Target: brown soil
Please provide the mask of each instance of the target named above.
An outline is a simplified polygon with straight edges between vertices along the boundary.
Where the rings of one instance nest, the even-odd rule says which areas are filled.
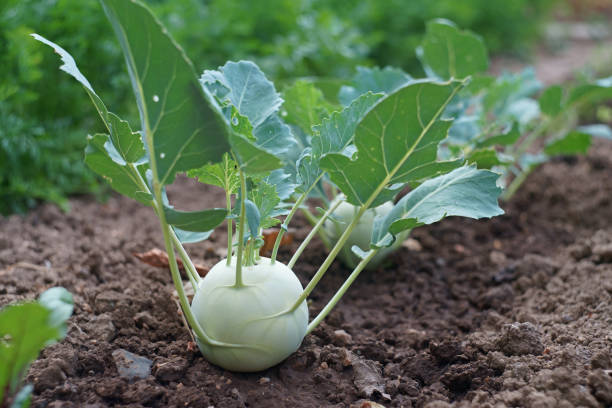
[[[552,161],[533,174],[512,202],[505,204],[506,215],[487,221],[452,219],[413,232],[414,241],[394,254],[386,267],[362,275],[323,325],[307,336],[298,352],[278,366],[257,374],[235,374],[211,365],[195,350],[178,314],[169,272],[142,264],[131,254],[162,246],[159,228],[151,210],[125,198],[113,197],[104,205],[87,198],[72,200],[72,211],[66,214],[47,204],[25,218],[15,216],[0,220],[0,305],[35,297],[47,287],[61,285],[73,292],[76,304],[66,340],[45,350],[31,368],[28,379],[35,387],[33,407],[185,407],[366,407],[369,400],[387,407],[576,407],[612,406],[612,148],[609,143],[597,143],[587,157]],[[310,314],[316,313],[350,272],[337,262],[313,295]],[[205,243],[188,247],[198,262],[211,266],[223,256],[225,234],[222,230]],[[152,361],[143,379],[126,380],[120,374],[123,349]],[[294,269],[304,284],[323,260],[323,247],[316,242]],[[193,206],[219,204],[219,192],[204,191]],[[282,251],[285,260],[307,232],[297,220],[294,245]],[[174,197],[185,200],[185,193],[174,191]]]

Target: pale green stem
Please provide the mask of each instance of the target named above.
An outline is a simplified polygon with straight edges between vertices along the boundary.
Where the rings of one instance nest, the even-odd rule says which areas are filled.
[[[321,173],[308,189],[300,196],[292,208],[290,212],[286,217],[277,236],[273,249],[271,257],[271,265],[275,262],[282,238],[292,218],[308,195],[324,174]]]
[[[295,302],[293,306],[289,310],[289,312],[296,310],[303,301],[309,296],[335,259],[337,255],[348,239],[353,230],[356,226],[367,207],[363,205],[359,210],[355,218],[340,237],[331,251],[325,260],[302,293]]]
[[[161,186],[157,185],[155,191],[156,211],[161,225],[166,249],[168,256],[169,265],[173,282],[179,298],[179,302],[184,316],[190,326],[194,331],[197,337],[202,341],[210,345],[238,347],[244,347],[240,345],[232,345],[214,340],[205,333],[193,315],[186,296],[177,263],[171,237],[170,228],[166,221],[163,209],[158,204],[162,202],[161,197]]]
[[[551,120],[549,119],[544,119],[540,124],[540,125],[535,128],[517,147],[515,152],[510,152],[517,158],[522,154],[528,151],[532,144],[546,131]]]
[[[289,262],[287,266],[292,269],[304,250],[308,245],[312,239],[319,231],[322,226],[329,216],[336,210],[339,205],[343,202],[342,199],[338,199],[334,205],[328,209],[325,213],[317,222],[313,227],[305,239],[298,248]]]
[[[532,171],[521,171],[521,173],[514,177],[512,181],[508,187],[504,190],[500,197],[502,201],[507,201],[511,199],[518,189],[526,179],[531,172]]]
[[[306,335],[313,331],[331,311],[346,292],[372,258],[377,254],[378,249],[374,250],[370,250],[365,258],[361,260],[349,277],[347,279],[317,316],[310,323],[307,328]]]
[[[194,292],[198,290],[198,286],[201,281],[202,280],[193,263],[176,234],[172,227],[170,230],[173,243],[177,250],[192,284],[194,280],[196,283],[194,288]]]
[[[226,265],[229,266],[231,265],[232,254],[233,248],[233,223],[231,218],[227,218],[227,234],[228,238],[227,243],[227,258]],[[226,191],[226,199],[228,216],[230,216],[232,208],[231,207],[231,193],[228,191]]]
[[[170,230],[172,240],[179,253],[187,274],[194,290],[194,292],[198,290],[198,285],[201,279],[194,265],[176,234],[172,227]],[[151,191],[134,164],[131,163],[129,167],[132,174],[142,191],[152,195]],[[152,204],[156,212],[163,211],[163,208],[159,208],[155,199],[154,198]]]
[[[317,224],[318,220],[308,209],[302,208],[301,207],[301,211],[304,216],[307,220],[313,227]],[[329,237],[325,234],[324,230],[319,230],[318,234],[320,239],[323,243],[327,251],[330,251],[332,246]]]
[[[242,277],[242,264],[244,249],[244,234],[246,214],[245,204],[247,191],[246,190],[246,180],[243,172],[240,170],[241,191],[240,198],[240,215],[238,229],[238,241],[237,256],[236,275],[234,287],[239,288],[243,287],[244,285]]]

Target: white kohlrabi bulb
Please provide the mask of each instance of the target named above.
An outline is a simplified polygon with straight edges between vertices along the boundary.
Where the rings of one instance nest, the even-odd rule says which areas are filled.
[[[250,372],[263,370],[281,362],[298,349],[305,335],[308,323],[308,309],[305,301],[293,312],[275,317],[270,317],[290,308],[302,292],[302,287],[297,277],[287,266],[277,261],[273,265],[268,258],[261,258],[256,265],[243,267],[242,272],[244,287],[234,288],[236,259],[232,258],[232,265],[228,267],[224,259],[212,268],[201,282],[192,302],[191,309],[198,322],[207,335],[213,339],[221,342],[242,345],[237,347],[209,345],[199,340],[198,345],[206,358],[213,363],[232,371]]]
[[[347,241],[338,256],[348,266],[353,268],[359,263],[359,258],[352,252],[351,248],[355,245],[365,251],[369,250],[374,220],[379,215],[387,215],[394,207],[393,203],[389,201],[375,208],[371,208],[365,211],[361,218],[351,233]],[[347,202],[342,202],[332,214],[332,219],[327,219],[324,225],[324,231],[334,244],[357,215],[359,208]],[[408,234],[408,232],[403,232],[397,235],[395,244],[390,247],[381,249],[367,265],[365,269],[372,269],[379,265],[393,251],[398,247]],[[330,206],[336,204],[333,200]]]

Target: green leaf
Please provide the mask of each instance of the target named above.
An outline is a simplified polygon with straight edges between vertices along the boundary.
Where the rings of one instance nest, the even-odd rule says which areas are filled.
[[[220,187],[230,194],[234,194],[238,191],[240,184],[239,172],[235,161],[231,159],[228,153],[224,153],[221,163],[208,164],[198,169],[194,169],[187,172],[187,176],[197,178],[199,182]]]
[[[256,189],[251,189],[248,193],[249,199],[254,203],[258,210],[260,217],[260,228],[269,228],[279,223],[280,221],[274,218],[276,206],[280,203],[280,199],[277,193],[275,186],[262,181],[257,184]]]
[[[115,190],[120,193],[136,200],[146,205],[151,205],[152,201],[152,196],[144,190],[135,175],[129,164],[124,161],[116,151],[110,139],[110,136],[105,134],[97,134],[88,137],[88,142],[85,152],[85,163],[96,173],[104,178],[111,186]],[[148,165],[145,164],[134,167],[143,174]]]
[[[459,82],[437,83],[429,81],[421,81],[412,83],[379,101],[358,124],[355,134],[355,142],[358,157],[354,160],[341,154],[333,153],[325,155],[321,160],[321,167],[329,172],[330,178],[344,193],[351,204],[361,206],[365,204],[374,205],[390,198],[393,191],[382,190],[396,183],[405,183],[415,179],[414,174],[420,167],[436,161],[438,143],[446,137],[451,122],[439,119],[445,108],[464,83]],[[425,175],[419,172],[419,180]],[[378,191],[385,194],[376,197]]]
[[[79,70],[73,57],[68,52],[58,45],[37,34],[33,33],[32,37],[41,42],[51,47],[60,56],[63,63],[59,68],[70,75],[83,85],[90,97],[100,116],[106,125],[110,132],[111,127],[108,116],[108,110],[102,101],[95,92],[93,88],[87,79]]]
[[[371,68],[358,66],[356,75],[352,79],[350,86],[342,86],[339,93],[339,100],[344,106],[348,106],[350,103],[361,95],[368,92],[389,94],[404,86],[412,80],[410,76],[400,69],[386,66],[383,70],[378,67]]]
[[[504,165],[512,163],[512,159],[507,159],[493,148],[485,148],[472,151],[467,155],[466,159],[468,163],[472,164],[472,163],[476,164],[478,168],[483,169],[490,169],[495,166]]]
[[[280,200],[285,200],[291,197],[291,196],[295,190],[296,186],[292,180],[291,175],[286,173],[283,169],[278,169],[273,171],[267,176],[262,179],[263,182],[274,185]]]
[[[66,335],[66,329],[65,324],[72,314],[74,309],[74,301],[72,295],[64,287],[53,287],[42,293],[38,299],[39,303],[51,311],[48,321],[49,325],[60,329],[62,337]]]
[[[209,238],[212,233],[215,230],[211,230],[202,232],[195,232],[182,230],[176,227],[172,227],[176,234],[180,242],[184,244],[201,242]]]
[[[334,107],[330,103],[326,101],[321,91],[315,87],[314,83],[303,80],[298,80],[283,92],[284,101],[283,108],[287,115],[283,117],[286,122],[297,126],[307,134],[312,134],[312,127],[321,123],[322,119],[327,117]]]
[[[218,98],[229,101],[242,115],[247,117],[254,128],[260,126],[268,117],[277,112],[283,101],[275,89],[273,83],[268,80],[256,64],[250,61],[241,61],[237,62],[229,61],[217,71],[211,70],[206,70],[199,80],[205,86],[213,85],[217,87],[212,90]]]
[[[606,100],[612,99],[612,76],[594,81],[593,83],[584,84],[576,86],[570,91],[566,106],[588,103],[595,103]]]
[[[0,401],[2,401],[3,395],[8,386],[9,393],[14,393],[25,374],[30,363],[37,358],[40,351],[51,341],[60,338],[60,328],[48,324],[48,319],[51,313],[48,309],[37,303],[26,303],[24,304],[7,306],[0,311],[0,361],[4,362],[0,366]]]
[[[28,408],[31,403],[31,398],[33,390],[33,385],[27,384],[18,392],[13,401],[10,408]]]
[[[157,169],[157,176],[162,185],[172,182],[175,173],[200,167],[207,162],[216,162],[230,148],[227,138],[227,130],[220,115],[211,106],[199,83],[191,63],[182,50],[169,35],[167,31],[146,6],[135,0],[100,0],[105,12],[112,25],[123,51],[139,109],[142,129],[148,141],[150,166]]]
[[[259,235],[259,231],[261,218],[257,205],[246,198],[245,203],[245,212],[248,228],[249,226],[250,237],[256,237]]]
[[[497,202],[501,190],[496,184],[499,175],[490,171],[477,169],[473,166],[463,166],[449,173],[426,181],[402,198],[386,216],[380,216],[375,219],[371,243],[375,247],[382,247],[392,245],[395,235],[402,231],[410,229],[423,224],[431,224],[449,216],[460,216],[478,219],[485,217],[489,218],[503,213]]]
[[[185,231],[194,232],[207,232],[213,229],[223,222],[227,214],[227,210],[219,208],[210,209],[198,211],[182,211],[176,210],[167,206],[164,206],[164,211],[167,223],[177,228]]]
[[[108,116],[110,125],[110,134],[112,143],[122,158],[124,160],[129,163],[134,163],[141,162],[146,154],[142,140],[139,132],[132,132],[128,122],[121,119],[116,115],[109,112]]]
[[[572,131],[562,138],[551,142],[545,147],[544,152],[549,156],[559,155],[586,154],[591,144],[591,135],[578,131]]]
[[[40,351],[46,346],[62,338],[65,334],[65,322],[70,317],[72,310],[72,296],[62,288],[53,288],[42,294],[39,302],[32,302],[6,306],[0,310],[0,372],[0,401],[4,401],[4,393],[8,391],[9,395],[14,393],[23,379],[31,362],[36,359]],[[21,397],[27,402],[27,393]]]
[[[486,71],[488,67],[488,58],[486,48],[480,37],[468,31],[459,30],[451,21],[438,19],[428,22],[426,33],[421,46],[418,50],[418,54],[428,76],[444,79],[456,78],[463,79],[473,74]]]
[[[603,139],[612,140],[612,129],[608,125],[602,124],[594,124],[592,125],[587,125],[578,127],[577,130],[580,132],[588,134],[594,137],[602,138]]]
[[[493,136],[483,140],[476,143],[476,147],[481,148],[496,146],[507,146],[512,145],[518,141],[521,136],[519,128],[518,123],[515,122],[513,126],[505,133],[498,135]]]
[[[330,117],[323,120],[321,124],[313,127],[314,133],[312,140],[312,152],[313,156],[319,158],[325,154],[330,153],[341,153],[348,145],[353,143],[354,134],[357,126],[367,112],[384,95],[367,92],[356,99],[347,107],[341,111],[332,113]]]
[[[232,150],[237,160],[240,164],[241,169],[248,174],[256,174],[265,173],[279,168],[282,166],[282,162],[275,156],[258,147],[243,135],[232,133],[230,136],[230,142],[232,146]]]
[[[562,103],[563,91],[560,85],[554,85],[544,90],[538,101],[542,112],[549,116],[555,116],[561,111],[562,107]]]
[[[230,143],[242,170],[250,174],[266,172],[279,168],[283,165],[278,159],[292,154],[295,149],[296,143],[289,127],[281,121],[277,114],[278,109],[283,102],[273,85],[265,76],[258,66],[249,61],[233,62],[229,61],[217,71],[205,71],[200,80],[203,87],[216,98],[219,104],[219,109],[225,113],[226,123],[232,130],[230,134]]]

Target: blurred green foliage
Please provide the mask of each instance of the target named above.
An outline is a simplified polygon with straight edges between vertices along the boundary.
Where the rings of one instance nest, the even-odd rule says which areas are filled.
[[[363,0],[356,2],[345,0],[259,0],[256,5],[247,0],[147,0],[149,4],[193,61],[198,71],[215,68],[229,60],[251,59],[257,62],[268,76],[276,80],[305,76],[349,78],[357,65],[395,65],[411,72],[418,70],[415,49],[422,37],[426,21],[438,17],[447,18],[482,35],[491,52],[524,52],[536,35],[540,24],[557,0],[440,0],[428,2],[397,0]],[[98,183],[82,163],[82,150],[85,144],[85,129],[103,129],[95,120],[87,95],[57,69],[57,57],[31,39],[28,34],[36,32],[61,45],[79,61],[79,66],[110,109],[129,119],[135,125],[136,111],[120,51],[104,14],[97,1],[67,0],[2,0],[0,4],[0,213],[25,212],[39,200],[49,200],[63,205],[67,194],[96,191]]]

